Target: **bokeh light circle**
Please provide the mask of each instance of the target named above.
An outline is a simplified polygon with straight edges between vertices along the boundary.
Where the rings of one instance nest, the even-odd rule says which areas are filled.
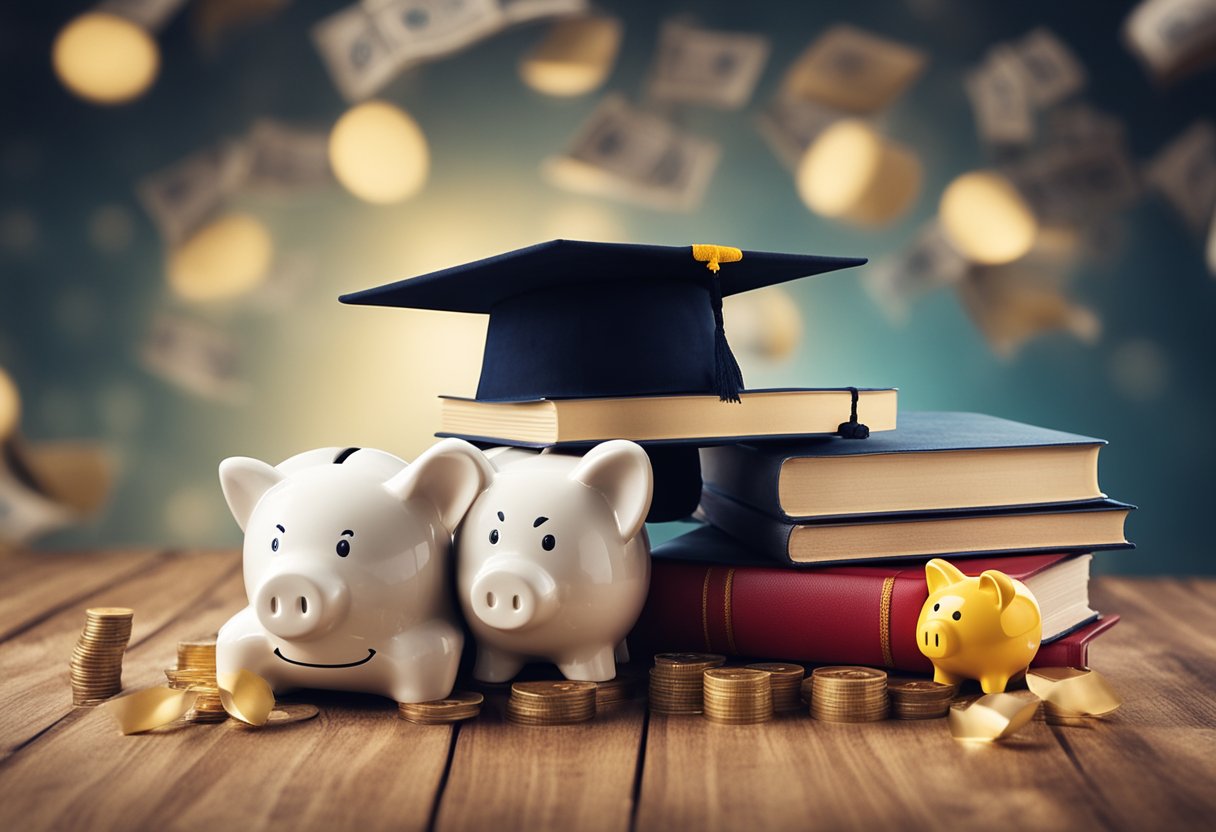
[[[1026,255],[1034,245],[1037,233],[1037,222],[1034,214],[1010,181],[996,171],[973,171],[957,177],[944,191],[939,205],[939,219],[944,236],[958,252],[972,262],[987,265],[999,265],[1013,262]]]
[[[52,49],[52,63],[56,74],[65,87],[78,96],[94,103],[109,105],[125,103],[142,95],[150,86],[158,73],[160,62],[159,48],[149,33],[134,23],[119,16],[101,12],[89,12],[74,18],[56,36]]]
[[[808,208],[821,216],[842,220],[863,226],[875,226],[889,222],[905,212],[919,193],[921,178],[921,163],[908,149],[880,135],[865,122],[857,119],[843,119],[824,130],[808,148],[798,166],[795,179],[799,195]]]
[[[206,225],[174,250],[169,259],[167,275],[170,286],[179,297],[193,301],[221,300],[241,295],[257,287],[269,272],[274,257],[274,245],[270,233],[261,221],[248,214],[232,213],[220,217]]]
[[[0,441],[13,433],[20,421],[21,404],[18,390],[15,383],[3,368],[0,368]]]
[[[353,107],[340,117],[332,129],[329,139],[329,157],[335,177],[347,190],[360,199],[375,204],[388,204],[402,201],[416,194],[426,182],[429,166],[429,152],[425,136],[415,121],[398,107],[382,101],[371,101]]]

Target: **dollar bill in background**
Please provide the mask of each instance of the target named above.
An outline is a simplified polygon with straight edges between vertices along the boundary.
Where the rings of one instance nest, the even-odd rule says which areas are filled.
[[[718,162],[720,150],[716,144],[678,129],[662,117],[633,108],[621,96],[612,95],[605,98],[580,129],[563,155],[546,161],[542,171],[553,184],[573,192],[609,197],[665,210],[688,211],[700,204]]]
[[[1101,321],[1092,310],[1076,304],[1065,296],[1056,279],[1035,269],[1015,264],[1004,266],[973,266],[954,289],[965,311],[996,354],[1003,357],[1011,356],[1030,340],[1050,332],[1066,332],[1086,343],[1094,343],[1101,334]]]
[[[250,155],[245,143],[226,141],[217,146],[199,151],[167,168],[150,175],[137,184],[136,196],[155,224],[163,240],[170,246],[182,242],[217,212],[228,198],[235,194],[248,178]]]
[[[152,33],[156,33],[163,29],[173,17],[185,7],[189,0],[104,0],[96,8],[96,10],[125,18]]]
[[[156,315],[139,355],[142,366],[150,373],[188,393],[203,399],[232,404],[241,402],[247,395],[249,389],[240,374],[240,358],[237,346],[228,333],[204,323],[177,315],[163,313]]]
[[[35,484],[26,480],[10,468],[5,457],[0,462],[0,545],[21,545],[49,532],[71,525],[75,518],[74,513],[66,507],[55,502],[39,492]]]
[[[333,179],[328,156],[328,133],[324,130],[295,127],[270,119],[263,118],[255,122],[248,135],[247,146],[250,155],[247,186],[252,190],[291,193],[332,184]]]
[[[1161,150],[1148,165],[1146,177],[1150,186],[1162,194],[1192,231],[1201,234],[1206,229],[1216,207],[1216,124],[1209,120],[1201,120],[1193,124]]]
[[[927,63],[927,55],[922,51],[845,24],[838,24],[828,29],[797,58],[786,74],[781,87],[782,93],[819,102],[840,109],[856,113],[873,113],[890,105],[919,77]]]
[[[495,34],[509,26],[526,21],[585,12],[589,7],[589,0],[364,0],[330,15],[313,26],[313,41],[336,87],[347,101],[355,102],[372,96],[408,67],[449,55]]]
[[[986,144],[994,146],[1020,146],[1029,144],[1034,138],[1034,123],[1030,100],[1026,85],[1015,55],[1007,46],[998,46],[988,52],[983,62],[964,76],[964,86],[974,114],[978,133]]]
[[[921,229],[908,249],[883,259],[866,270],[861,279],[864,287],[872,299],[892,323],[904,323],[908,318],[912,304],[918,299],[939,289],[957,284],[966,278],[971,266],[946,239],[936,221],[932,221]]]
[[[1079,146],[1050,145],[1006,166],[1004,171],[1030,205],[1040,224],[1084,225],[1128,207],[1138,198],[1142,191],[1139,174],[1121,141],[1091,141]]]
[[[1022,76],[1029,100],[1035,106],[1042,109],[1060,102],[1083,89],[1086,83],[1086,73],[1080,62],[1068,47],[1049,29],[1040,26],[1012,45],[1015,64]]]
[[[748,103],[766,63],[770,50],[769,40],[761,35],[702,29],[682,20],[669,20],[662,25],[655,62],[648,82],[648,94],[653,101],[687,104],[700,104],[726,109],[739,109]]]
[[[1078,101],[1055,108],[1048,113],[1046,121],[1045,139],[1052,145],[1076,148],[1082,148],[1091,143],[1102,142],[1125,143],[1126,126],[1122,120],[1083,101]]]
[[[807,149],[826,128],[846,115],[841,111],[818,102],[779,92],[766,106],[757,119],[757,126],[761,134],[783,165],[792,172],[796,169]]]
[[[1145,0],[1134,8],[1125,20],[1122,33],[1125,44],[1157,81],[1169,83],[1211,64],[1216,58],[1216,0]]]

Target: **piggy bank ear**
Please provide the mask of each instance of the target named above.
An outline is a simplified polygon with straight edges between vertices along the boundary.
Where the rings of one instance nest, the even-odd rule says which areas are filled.
[[[1018,636],[1033,628],[1040,617],[1037,602],[1024,595],[1018,595],[1013,580],[1003,573],[995,570],[987,570],[980,575],[980,589],[993,597],[1001,611],[1000,618],[1002,629],[1006,636]]]
[[[613,440],[594,446],[568,476],[573,480],[600,492],[614,511],[618,528],[624,540],[630,540],[639,533],[649,510],[653,494],[653,475],[649,459],[643,449],[637,444],[624,440]]]
[[[384,487],[404,502],[413,498],[425,499],[436,507],[445,530],[452,534],[473,502],[494,477],[494,469],[480,450],[464,440],[448,438],[434,445],[399,473],[384,483]]]
[[[925,566],[928,592],[932,594],[945,587],[963,580],[967,577],[957,568],[943,559],[936,558],[929,561]]]
[[[259,460],[246,457],[232,457],[222,461],[219,467],[219,476],[224,497],[232,514],[242,531],[246,530],[247,523],[254,509],[261,498],[270,488],[284,479],[284,475],[275,468]]]

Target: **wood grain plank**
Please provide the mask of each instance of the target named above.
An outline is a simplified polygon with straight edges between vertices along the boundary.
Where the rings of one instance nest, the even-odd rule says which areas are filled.
[[[971,828],[1077,829],[1098,826],[1101,819],[1074,796],[1085,784],[1042,722],[1030,725],[1013,740],[999,745],[963,743],[952,740],[945,720],[883,722],[859,725],[827,724],[800,713],[757,726],[718,726],[699,717],[651,716],[637,817],[638,830],[701,829],[910,829]]]
[[[254,829],[285,826],[375,829],[425,829],[451,747],[452,728],[415,726],[397,719],[394,703],[379,698],[311,692],[307,699],[323,708],[318,719],[259,732],[231,721],[218,725],[181,725],[140,736],[123,737],[100,709],[76,708],[0,763],[0,828],[47,829],[140,828]],[[150,606],[157,595],[178,595],[177,612],[160,617],[159,627],[128,649],[124,670],[129,689],[164,683],[163,669],[174,661],[176,640],[213,632],[245,602],[238,560],[233,554],[219,582],[192,595],[183,595],[182,579],[196,586],[206,583],[199,574],[177,568],[128,587],[140,621],[150,626]],[[66,697],[66,678],[37,681],[37,699]]]
[[[471,829],[523,830],[528,829],[624,830],[629,828],[639,750],[644,724],[644,705],[640,700],[611,706],[587,723],[563,726],[522,726],[507,722],[503,715],[505,696],[489,698],[479,719],[460,726],[450,774],[440,802],[436,828],[440,832]]]
[[[127,581],[106,587],[57,612],[0,647],[0,679],[7,681],[0,690],[0,760],[72,711],[67,665],[84,621],[84,608],[94,605],[131,606],[135,611],[132,635],[124,667],[124,682],[127,686],[156,683],[154,676],[139,677],[139,663],[133,661],[149,638],[168,625],[182,611],[216,589],[217,582],[226,578],[231,585],[223,601],[223,610],[234,611],[243,599],[239,578],[239,558],[231,552],[187,554],[150,560]],[[159,657],[160,667],[171,666],[175,657],[172,648]]]
[[[1091,798],[1109,814],[1111,828],[1209,828],[1216,811],[1216,614],[1209,593],[1191,583],[1173,579],[1135,580],[1104,578],[1095,583],[1093,597],[1098,608],[1118,611],[1123,618],[1119,625],[1092,646],[1091,664],[1112,682],[1125,701],[1120,710],[1088,727],[1052,727],[1055,735],[1089,783]]]
[[[0,643],[65,606],[77,602],[104,587],[114,585],[130,577],[151,560],[163,553],[156,550],[88,552],[87,553],[15,552],[0,558]]]

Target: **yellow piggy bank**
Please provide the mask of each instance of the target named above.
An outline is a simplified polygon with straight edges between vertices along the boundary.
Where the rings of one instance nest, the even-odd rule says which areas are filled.
[[[1025,585],[996,570],[987,570],[977,577],[969,577],[944,559],[933,559],[926,564],[926,577],[929,594],[917,621],[917,645],[935,666],[934,682],[957,684],[966,678],[977,679],[985,693],[1003,692],[1010,678],[1026,669],[1038,650],[1042,634],[1041,612],[1037,601]]]

